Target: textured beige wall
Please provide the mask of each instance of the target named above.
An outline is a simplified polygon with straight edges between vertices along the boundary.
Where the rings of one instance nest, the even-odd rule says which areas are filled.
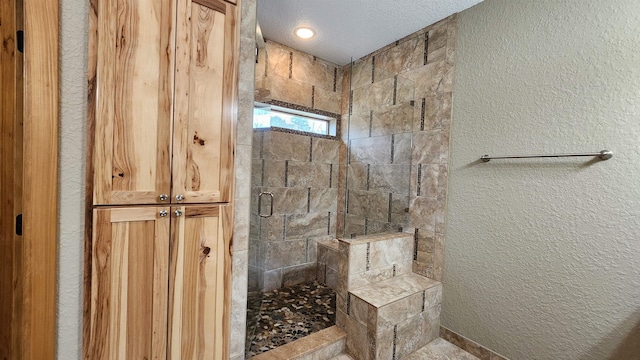
[[[57,330],[57,359],[79,359],[81,355],[82,295],[83,272],[84,207],[86,115],[88,14],[88,2],[80,0],[61,0],[60,39],[60,141],[59,168],[59,224],[58,245]]]
[[[455,90],[453,102],[452,138],[444,280],[443,325],[513,359],[638,359],[640,346],[640,102],[640,5],[637,0],[596,1],[558,0],[489,0],[459,14]],[[603,162],[589,162],[583,158],[572,159],[475,162],[483,154],[517,154],[598,151],[606,148],[614,152],[613,159]]]

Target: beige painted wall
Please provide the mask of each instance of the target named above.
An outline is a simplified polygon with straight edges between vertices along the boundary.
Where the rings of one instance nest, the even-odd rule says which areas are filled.
[[[637,359],[640,349],[640,141],[640,5],[637,0],[596,1],[558,0],[489,0],[460,14],[453,109],[447,235],[445,251],[443,325],[513,359]],[[598,151],[605,148],[614,151],[613,160],[589,163],[584,159],[475,162],[483,154],[517,154]]]

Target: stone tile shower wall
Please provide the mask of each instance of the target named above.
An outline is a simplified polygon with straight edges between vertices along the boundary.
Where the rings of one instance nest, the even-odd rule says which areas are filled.
[[[340,66],[272,41],[266,41],[266,49],[259,50],[255,74],[256,101],[269,103],[274,102],[280,102],[303,107],[309,110],[317,110],[339,115],[342,89],[342,71]]]
[[[250,249],[249,268],[249,289],[266,291],[316,279],[317,241],[332,239],[336,238],[339,149],[339,140],[290,133],[273,129],[265,131],[257,129],[254,133],[253,142]],[[263,214],[270,213],[270,196],[263,196],[262,209],[258,209],[258,199],[260,192],[270,192],[274,194],[273,216],[264,218],[259,216],[259,210]]]
[[[380,228],[391,231],[401,226],[401,204],[408,204],[408,226],[402,227],[402,231],[413,233],[415,242],[413,272],[438,280],[442,278],[450,132],[456,29],[456,16],[454,15],[383,48],[357,61],[351,70],[349,66],[345,67],[345,80],[348,80],[351,72],[351,93],[348,86],[343,86],[342,137],[346,142],[348,132],[351,143],[350,163],[342,162],[341,173],[348,169],[348,195],[340,191],[339,205],[348,196],[345,230],[345,238],[351,234],[372,233]],[[410,200],[399,199],[394,203],[390,196],[386,200],[386,207],[397,212],[385,211],[385,197],[367,192],[373,184],[390,193],[403,187],[402,181],[411,188],[406,193]],[[380,214],[387,215],[388,222],[379,225]],[[344,104],[349,98],[353,99],[349,107]]]

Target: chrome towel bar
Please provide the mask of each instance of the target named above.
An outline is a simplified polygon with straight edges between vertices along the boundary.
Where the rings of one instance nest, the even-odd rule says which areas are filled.
[[[535,158],[549,158],[572,157],[597,157],[601,160],[607,160],[613,157],[613,153],[608,150],[603,150],[597,153],[570,154],[562,154],[540,155],[531,155],[509,156],[497,156],[483,155],[480,159],[484,162],[488,162],[493,159],[512,159]]]

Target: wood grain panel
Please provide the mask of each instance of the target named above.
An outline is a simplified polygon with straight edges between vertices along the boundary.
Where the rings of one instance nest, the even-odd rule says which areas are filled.
[[[225,269],[229,267],[228,246],[232,228],[223,222],[232,213],[229,204],[220,206],[199,206],[173,207],[172,212],[179,208],[184,216],[172,218],[169,318],[169,358],[174,360],[181,359],[208,359],[219,360],[228,359],[228,338],[229,318],[225,314],[229,312],[228,304],[230,280]]]
[[[166,340],[169,245],[169,217],[160,217],[158,212],[169,208],[133,208],[97,209],[93,211],[94,217],[92,260],[92,275],[89,312],[89,334],[85,348],[85,359],[160,359],[166,357]],[[136,215],[136,221],[125,220]]]
[[[173,195],[182,194],[186,203],[229,202],[233,181],[233,154],[236,98],[234,89],[237,85],[237,58],[234,51],[236,43],[235,13],[236,7],[225,3],[215,2],[215,6],[225,5],[226,9],[224,13],[189,1],[179,3],[178,16],[175,106],[173,153]]]
[[[14,266],[18,265],[18,259],[15,255],[16,240],[14,223],[16,214],[15,208],[21,202],[20,195],[15,193],[16,183],[16,175],[22,171],[22,164],[17,162],[22,144],[20,140],[19,114],[21,110],[18,103],[22,96],[18,82],[22,72],[19,63],[19,52],[17,51],[16,32],[18,28],[16,6],[15,2],[1,2],[0,7],[0,38],[2,45],[0,49],[0,197],[0,252],[0,286],[3,290],[3,294],[0,298],[0,323],[9,325],[0,327],[0,359],[6,359],[13,358],[13,329],[16,324],[14,320]]]
[[[59,1],[24,0],[25,51],[24,68],[24,120],[23,135],[28,141],[23,142],[23,235],[21,239],[21,271],[18,275],[22,279],[20,301],[21,311],[19,345],[19,359],[49,359],[55,357],[57,259],[58,151],[59,78],[58,74],[59,64]]]
[[[172,115],[175,0],[148,1],[126,0],[99,0],[97,6],[97,31],[96,44],[90,44],[97,48],[96,73],[96,100],[89,103],[95,105],[94,184],[94,204],[141,204],[158,203],[160,194],[169,194],[170,184],[170,147]]]

